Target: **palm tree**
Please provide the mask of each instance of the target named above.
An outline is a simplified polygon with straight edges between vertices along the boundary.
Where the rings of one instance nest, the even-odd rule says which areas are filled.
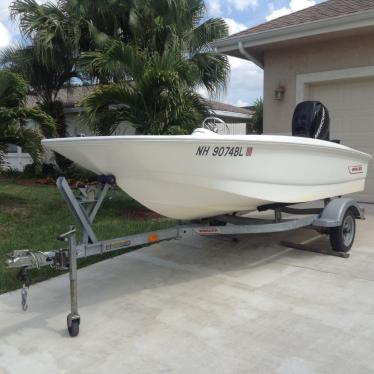
[[[2,52],[0,59],[0,63],[8,70],[18,74],[28,81],[31,89],[30,94],[35,97],[41,108],[55,119],[57,124],[57,132],[60,137],[66,137],[66,127],[65,118],[63,110],[63,104],[58,98],[58,93],[64,86],[66,82],[77,74],[72,70],[73,62],[55,55],[56,60],[53,62],[44,63],[40,61],[36,53],[34,45],[23,46],[19,45],[6,48]]]
[[[82,104],[86,107],[89,121],[96,132],[102,135],[109,135],[114,131],[120,121],[130,121],[142,134],[162,134],[181,133],[192,130],[207,114],[205,102],[194,90],[196,82],[200,82],[200,75],[193,64],[187,59],[183,59],[178,51],[171,49],[166,51],[161,55],[155,52],[151,55],[119,41],[114,41],[106,51],[87,54],[85,63],[91,68],[103,75],[110,73],[116,83],[100,86],[83,100]]]
[[[252,130],[254,133],[261,134],[263,133],[263,99],[259,98],[255,100],[255,101],[252,108],[254,109],[254,114],[253,114],[251,122],[252,126]]]
[[[25,40],[25,44],[5,49],[1,54],[0,63],[8,69],[21,75],[28,81],[32,89],[32,93],[36,96],[38,101],[45,111],[55,118],[58,124],[58,132],[59,136],[65,136],[66,128],[62,104],[57,97],[58,93],[63,86],[73,78],[77,76],[77,72],[75,68],[76,62],[79,55],[75,36],[76,32],[73,25],[74,20],[65,9],[63,2],[56,5],[50,2],[40,5],[34,0],[14,0],[10,6],[10,14],[13,19],[18,19],[20,31]]]
[[[227,35],[227,26],[222,19],[212,19],[202,22],[205,9],[203,0],[171,0],[162,2],[155,0],[135,0],[129,12],[129,31],[130,37],[126,43],[120,39],[109,38],[101,50],[84,53],[80,63],[91,76],[102,77],[113,84],[95,90],[82,103],[87,109],[89,122],[97,132],[111,134],[121,120],[131,121],[143,133],[157,134],[185,132],[196,126],[207,113],[207,102],[196,92],[203,86],[211,95],[217,95],[225,88],[229,70],[229,65],[226,57],[215,52],[210,46],[212,41]],[[113,111],[113,104],[117,110]]]
[[[91,123],[96,129],[100,120],[108,121],[108,129],[104,131],[104,125],[100,126],[102,132],[110,133],[120,121],[128,118],[124,106],[134,106],[131,112],[150,111],[143,117],[137,115],[137,121],[149,119],[166,120],[165,126],[144,124],[145,131],[175,131],[177,124],[188,129],[191,125],[191,116],[196,120],[196,112],[202,114],[206,107],[205,101],[193,91],[204,86],[212,95],[217,95],[224,90],[229,71],[227,58],[215,52],[210,46],[211,42],[228,35],[227,27],[224,21],[220,18],[203,21],[205,16],[204,0],[59,0],[56,5],[49,3],[40,6],[35,0],[14,0],[10,7],[12,16],[19,19],[21,33],[31,43],[33,51],[33,61],[49,68],[48,73],[63,62],[61,80],[54,80],[55,84],[53,94],[77,72],[77,58],[84,53],[84,69],[79,69],[80,76],[104,84],[114,84],[112,88],[114,92],[123,86],[135,88],[137,95],[143,98],[143,103],[131,101],[129,97],[115,95],[116,99],[113,103],[108,102],[110,87],[101,87],[86,101]],[[125,47],[132,48],[144,63],[143,76],[136,74],[129,66],[129,62],[124,63],[118,59],[126,56],[112,55]],[[109,109],[111,104],[122,105],[122,110],[115,113]],[[153,95],[154,104],[150,105],[149,93],[145,89],[156,94],[162,93],[162,97]],[[188,66],[185,74],[175,67],[175,60],[179,65]],[[157,78],[162,80],[163,90],[157,90]],[[168,58],[173,69],[168,72],[165,62]],[[3,62],[16,61],[14,53],[10,53],[11,57]],[[42,90],[51,97],[50,90],[43,85]],[[187,109],[193,116],[188,113],[180,114]],[[45,109],[53,113],[46,104]],[[13,64],[14,71],[20,71]],[[49,99],[44,101],[50,103]]]
[[[214,51],[211,47],[211,43],[228,35],[228,28],[223,18],[213,18],[203,21],[206,15],[206,9],[203,0],[170,0],[166,1],[152,0],[135,0],[130,13],[130,29],[134,40],[133,44],[144,50],[161,54],[171,46],[178,46],[182,55],[193,63],[200,74],[200,83],[212,94],[216,94],[225,89],[229,71],[229,66],[227,57]]]
[[[52,117],[51,117],[39,108],[29,108],[25,107],[25,103],[28,90],[28,85],[21,76],[4,70],[0,70],[0,169],[4,164],[4,157],[9,144],[14,144],[22,147],[24,151],[29,153],[36,165],[40,165],[42,151],[41,140],[43,135],[49,137],[55,135],[55,123]],[[40,131],[27,127],[26,121],[30,119],[34,120],[39,126]]]
[[[42,73],[43,85],[39,85],[37,90],[41,95],[43,102],[50,103],[64,84],[75,77],[84,79],[88,78],[78,72],[76,63],[81,51],[90,51],[105,42],[110,37],[116,38],[121,36],[124,41],[128,39],[127,25],[131,0],[59,0],[55,5],[52,1],[40,5],[37,0],[13,0],[10,6],[10,14],[14,21],[18,20],[21,34],[26,41],[27,48],[15,48],[11,48],[6,51],[3,63],[10,64],[9,68],[21,68],[21,72],[29,74],[30,82],[32,77]],[[31,64],[36,71],[27,70],[24,66],[25,62]],[[34,83],[39,84],[36,78]]]
[[[63,105],[58,96],[59,91],[74,78],[78,76],[76,69],[76,62],[79,56],[78,46],[76,37],[77,29],[75,23],[74,14],[67,11],[63,1],[56,4],[50,2],[40,5],[34,0],[14,0],[10,6],[10,13],[12,18],[19,21],[19,29],[25,41],[21,45],[10,47],[2,51],[0,58],[0,63],[7,69],[23,76],[30,84],[32,94],[43,110],[55,119],[57,126],[57,135],[64,138],[67,133],[67,128]],[[72,163],[61,155],[55,154],[57,164],[63,169]]]

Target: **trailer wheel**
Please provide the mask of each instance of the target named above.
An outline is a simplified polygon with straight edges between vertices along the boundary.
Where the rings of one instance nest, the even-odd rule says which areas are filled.
[[[343,221],[341,226],[335,227],[330,230],[330,242],[332,247],[334,251],[343,252],[349,252],[351,249],[355,238],[356,230],[356,215],[352,209],[348,209],[344,216]]]
[[[70,314],[67,318],[67,326],[69,334],[71,337],[75,337],[78,336],[79,332],[80,319],[71,319]]]

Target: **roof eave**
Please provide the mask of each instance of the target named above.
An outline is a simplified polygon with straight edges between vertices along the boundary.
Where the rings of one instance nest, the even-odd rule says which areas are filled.
[[[291,26],[260,32],[235,36],[230,38],[219,40],[213,43],[218,52],[224,53],[230,55],[230,51],[242,54],[241,47],[248,48],[256,47],[279,42],[317,35],[356,29],[370,26],[374,26],[374,10],[369,11],[361,12],[348,15],[340,16],[317,21],[309,22]],[[243,56],[243,58],[253,57],[251,60],[261,67],[263,61],[256,61],[255,56]]]
[[[249,120],[252,118],[252,114],[248,114],[235,112],[223,110],[217,110],[211,109],[210,112],[211,114],[216,116],[219,117],[223,117],[236,118],[245,120]]]

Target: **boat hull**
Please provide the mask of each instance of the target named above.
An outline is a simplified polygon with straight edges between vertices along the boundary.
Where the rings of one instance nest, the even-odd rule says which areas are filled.
[[[255,210],[259,206],[270,203],[299,203],[364,191],[368,164],[371,156],[337,144],[313,139],[273,136],[171,136],[167,137],[147,136],[99,137],[56,139],[43,141],[44,146],[61,154],[82,166],[98,174],[113,174],[119,187],[148,208],[165,216],[177,219],[196,219],[216,216],[222,214]]]

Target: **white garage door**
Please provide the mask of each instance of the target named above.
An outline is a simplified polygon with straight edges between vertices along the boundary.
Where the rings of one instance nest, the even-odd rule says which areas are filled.
[[[318,100],[325,104],[330,113],[331,121],[331,138],[341,140],[343,144],[370,154],[374,155],[374,80],[370,79],[364,80],[349,80],[336,83],[314,84],[310,86],[310,99],[314,100]],[[374,161],[369,167],[369,171],[366,188],[365,192],[355,196],[355,198],[362,202],[374,202]]]

